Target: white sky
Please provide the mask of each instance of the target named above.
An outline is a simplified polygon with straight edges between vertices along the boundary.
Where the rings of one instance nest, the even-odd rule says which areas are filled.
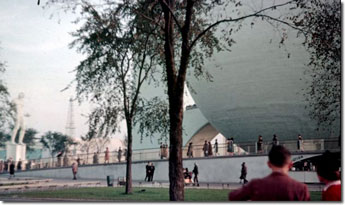
[[[25,93],[25,112],[32,116],[27,120],[27,127],[31,127],[43,132],[50,130],[64,132],[67,120],[68,98],[74,94],[74,88],[63,92],[59,92],[70,83],[74,76],[71,72],[83,57],[74,51],[68,48],[68,43],[72,41],[72,37],[68,34],[77,27],[70,22],[75,18],[71,15],[62,15],[58,18],[50,19],[51,11],[43,10],[41,6],[37,6],[37,0],[0,0],[0,60],[7,62],[7,68],[4,79],[10,92],[12,99],[16,97],[20,91]],[[82,113],[87,114],[89,109],[87,105],[78,106],[76,102],[74,108],[75,112],[76,136],[79,136],[87,131],[86,118],[81,116]],[[60,25],[57,19],[61,20]]]
[[[45,10],[41,6],[37,6],[37,0],[0,0],[0,61],[6,61],[7,67],[4,79],[10,92],[12,99],[16,98],[19,92],[25,92],[24,107],[24,111],[31,115],[26,120],[27,128],[33,128],[42,133],[48,131],[57,131],[65,133],[69,98],[74,95],[75,90],[71,89],[61,92],[71,81],[74,77],[73,69],[77,66],[82,57],[73,49],[69,49],[68,45],[73,39],[69,33],[76,30],[77,26],[70,21],[75,20],[75,16],[71,14],[60,13],[60,15],[51,19],[52,10]],[[86,118],[82,114],[86,115],[89,111],[89,106],[86,102],[80,107],[76,102],[74,105],[74,119],[76,127],[75,136],[79,137],[87,132]],[[186,105],[195,103],[191,97],[186,96]],[[41,5],[45,5],[46,1],[41,1]],[[122,136],[126,133],[123,132],[119,135],[115,136]],[[122,126],[124,129],[125,123]]]

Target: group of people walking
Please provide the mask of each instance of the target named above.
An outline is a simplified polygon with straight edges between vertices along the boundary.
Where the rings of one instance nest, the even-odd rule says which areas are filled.
[[[20,159],[17,163],[13,160],[11,159],[7,159],[9,160],[3,161],[1,159],[0,164],[0,173],[8,173],[10,174],[9,178],[11,178],[15,177],[15,171],[18,170],[22,170],[22,162]]]
[[[124,155],[125,156],[126,154],[126,149],[125,152],[123,152],[121,147],[119,147],[116,155],[117,159],[117,162],[121,162]],[[110,158],[111,154],[109,149],[107,146],[106,149],[104,152],[104,161],[105,165],[106,163],[110,163]],[[99,158],[99,154],[98,152],[94,152],[93,157],[93,161],[92,159],[93,164],[99,164],[100,162]]]
[[[263,138],[260,134],[258,137],[258,140],[256,144],[256,149],[259,154],[264,152],[264,143]],[[304,150],[304,142],[302,137],[299,133],[298,135],[297,142],[297,151],[299,152],[303,152]],[[271,144],[272,146],[276,145],[280,145],[279,144],[278,136],[275,134],[274,133]]]
[[[208,142],[206,139],[202,149],[204,156],[207,157],[215,155],[219,155],[219,151],[218,142],[216,138],[214,145],[211,144],[211,141]],[[187,157],[189,158],[193,158],[194,156],[193,144],[191,141],[188,146],[187,153]]]

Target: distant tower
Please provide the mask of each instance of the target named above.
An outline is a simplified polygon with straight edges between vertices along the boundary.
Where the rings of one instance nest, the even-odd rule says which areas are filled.
[[[66,130],[66,135],[70,136],[68,137],[74,138],[74,136],[75,127],[74,120],[73,101],[72,96],[69,101],[69,105],[67,117]]]
[[[72,96],[69,100],[69,106],[68,110],[67,117],[66,129],[65,134],[70,137],[72,138],[76,137],[74,135],[75,130],[74,117],[74,112],[73,99]],[[74,145],[72,149],[73,154],[75,154],[76,150]]]

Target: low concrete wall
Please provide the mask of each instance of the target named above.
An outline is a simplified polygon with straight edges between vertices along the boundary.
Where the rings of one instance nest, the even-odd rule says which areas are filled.
[[[267,175],[271,172],[267,165],[267,156],[262,155],[260,156],[244,156],[224,157],[202,158],[184,159],[183,166],[191,171],[193,169],[195,161],[199,167],[199,182],[222,183],[239,182],[240,171],[242,162],[246,163],[248,170],[247,179],[260,178]],[[78,177],[82,179],[100,179],[105,180],[107,175],[113,175],[116,179],[119,177],[124,177],[126,172],[126,163],[117,163],[115,164],[106,164],[80,166],[78,170]],[[66,168],[58,168],[50,169],[30,170],[16,173],[16,176],[55,178],[72,178],[72,171],[70,167]],[[154,180],[159,181],[168,181],[168,160],[154,160],[153,162],[155,166]],[[133,162],[132,167],[132,172],[133,180],[143,181],[145,177],[145,167],[148,161],[142,161],[140,162]],[[314,182],[318,182],[315,172],[291,172],[290,175],[298,181],[311,183]],[[293,155],[293,159],[304,159],[317,155],[315,154]]]

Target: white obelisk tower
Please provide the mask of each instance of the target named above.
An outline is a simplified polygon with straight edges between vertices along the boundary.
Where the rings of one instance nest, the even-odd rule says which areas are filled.
[[[74,114],[74,109],[73,100],[72,96],[69,100],[69,106],[67,116],[66,131],[65,131],[67,136],[72,137],[70,138],[75,138],[75,131]],[[69,150],[73,152],[71,154],[75,155],[76,153],[76,148],[73,144],[72,149],[73,150]]]

